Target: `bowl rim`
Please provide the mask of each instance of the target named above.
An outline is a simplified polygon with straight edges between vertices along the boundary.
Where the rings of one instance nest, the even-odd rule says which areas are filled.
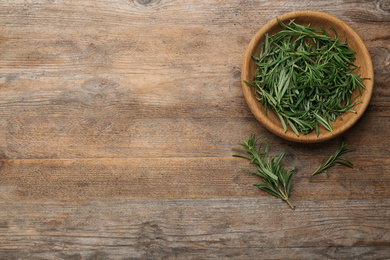
[[[374,73],[372,61],[367,47],[361,38],[350,26],[340,19],[330,14],[324,12],[311,10],[298,10],[281,14],[269,21],[257,31],[251,40],[244,54],[241,77],[242,88],[246,102],[256,119],[267,129],[276,135],[287,140],[303,143],[314,143],[326,141],[334,138],[340,135],[346,131],[356,123],[361,118],[368,106],[371,98],[374,84]],[[322,133],[317,137],[315,133],[311,133],[306,135],[301,134],[298,136],[290,129],[285,133],[282,127],[274,124],[269,117],[264,115],[257,107],[259,102],[254,98],[251,88],[243,81],[252,82],[253,78],[249,80],[249,69],[253,52],[261,43],[259,41],[267,31],[279,25],[277,18],[283,21],[300,18],[309,18],[315,16],[329,21],[333,24],[337,24],[341,27],[353,37],[360,47],[359,51],[363,57],[367,71],[367,76],[364,83],[366,88],[363,92],[363,103],[359,104],[360,108],[358,113],[353,115],[353,117],[346,123],[335,129],[332,133],[328,131]]]

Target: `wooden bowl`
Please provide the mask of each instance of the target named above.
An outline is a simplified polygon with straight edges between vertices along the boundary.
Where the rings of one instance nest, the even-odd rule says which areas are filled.
[[[251,55],[258,56],[260,52],[262,41],[263,43],[265,33],[271,35],[283,29],[277,21],[276,17],[264,25],[255,35],[249,44],[246,50],[243,61],[242,70],[242,86],[244,95],[247,103],[250,109],[258,121],[270,131],[283,138],[292,141],[304,143],[311,143],[325,141],[340,135],[354,125],[363,114],[367,107],[371,98],[374,82],[374,75],[372,62],[368,51],[363,41],[353,29],[344,22],[333,16],[322,12],[306,10],[296,11],[283,14],[277,17],[283,22],[287,23],[293,18],[297,24],[307,25],[310,24],[312,28],[320,29],[322,25],[331,36],[332,34],[330,27],[333,27],[340,36],[341,42],[347,38],[347,43],[355,52],[356,59],[354,64],[361,67],[353,72],[360,75],[366,88],[363,92],[362,96],[360,96],[355,100],[364,102],[356,105],[352,108],[358,113],[345,112],[342,116],[342,120],[338,119],[332,123],[333,133],[320,126],[318,138],[315,131],[306,135],[300,134],[298,137],[289,127],[285,134],[281,123],[278,117],[269,109],[267,115],[264,107],[254,97],[254,88],[247,85],[244,81],[252,82],[257,67]],[[357,90],[351,97],[358,96]]]

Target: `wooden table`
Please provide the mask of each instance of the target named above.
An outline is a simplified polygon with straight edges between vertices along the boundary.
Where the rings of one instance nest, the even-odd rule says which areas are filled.
[[[256,259],[390,259],[390,4],[388,0],[358,1],[252,1],[84,0],[15,0],[0,2],[0,259],[203,259],[207,258]],[[323,174],[311,178],[310,174],[319,164],[323,157],[331,155],[337,148],[340,138],[314,145],[288,142],[272,134],[256,121],[246,105],[242,92],[240,78],[242,57],[251,38],[262,25],[279,14],[298,9],[309,9],[327,12],[347,22],[365,41],[372,57],[375,71],[374,93],[368,109],[360,121],[343,136],[346,143],[357,150],[345,156],[354,163],[354,169],[338,166],[330,169],[330,178]],[[260,179],[240,169],[249,165],[246,160],[232,157],[232,148],[252,133],[269,138],[271,155],[286,151],[285,167],[297,167],[290,195],[296,210],[291,210],[286,203],[252,186]]]

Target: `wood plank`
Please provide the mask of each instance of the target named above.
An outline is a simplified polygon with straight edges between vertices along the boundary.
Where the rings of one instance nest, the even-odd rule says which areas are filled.
[[[76,120],[80,117],[91,116],[111,117],[124,116],[128,119],[150,118],[148,119],[161,118],[216,117],[243,117],[244,112],[249,112],[242,93],[240,82],[240,74],[238,69],[228,72],[223,72],[218,77],[207,76],[207,72],[201,77],[185,74],[180,77],[167,80],[159,78],[161,82],[156,82],[156,76],[148,76],[148,80],[140,80],[138,75],[128,76],[102,75],[98,78],[91,76],[69,79],[58,77],[41,77],[35,79],[22,76],[8,79],[2,86],[0,100],[0,111],[3,118],[31,117],[45,115],[49,117],[65,117],[71,120]]]
[[[136,259],[175,258],[184,258],[189,259],[231,257],[238,259],[251,259],[258,258],[260,254],[271,259],[280,259],[291,258],[295,259],[342,258],[346,256],[352,259],[382,259],[390,257],[390,223],[390,203],[389,199],[302,201],[296,211],[275,204],[272,199],[239,198],[219,199],[182,199],[90,201],[74,205],[63,201],[52,200],[33,203],[0,201],[2,223],[0,229],[0,257],[12,259],[20,258],[59,259],[82,259],[90,257],[101,257],[105,259],[116,259],[124,256]]]
[[[0,251],[0,257],[7,260],[28,259],[42,259],[76,260],[89,259],[93,260],[102,259],[120,259],[124,258],[129,259],[163,259],[167,258],[172,259],[224,259],[228,258],[235,259],[256,259],[260,257],[270,259],[295,259],[299,260],[304,259],[337,259],[345,257],[352,260],[388,259],[389,255],[387,246],[379,246],[339,247],[335,246],[325,247],[279,248],[216,248],[203,247],[191,248],[189,246],[184,248],[160,248],[163,246],[157,246],[153,243],[148,247],[146,245],[141,254],[131,246],[124,247],[123,243],[118,246],[111,245],[109,246],[96,246],[96,249],[92,248],[81,251],[76,249],[72,250],[57,251],[41,250],[40,252],[22,251],[15,252],[14,250]]]
[[[299,155],[309,155],[316,153],[323,156],[332,154],[337,149],[339,138],[320,144],[305,145],[288,142],[272,134],[249,114],[247,118],[153,118],[134,119],[131,112],[117,114],[113,111],[101,109],[94,114],[86,111],[67,116],[58,114],[51,115],[35,109],[25,114],[15,114],[11,116],[5,116],[0,119],[0,150],[2,159],[8,158],[12,159],[63,158],[113,158],[124,157],[128,158],[173,157],[224,157],[231,156],[233,147],[237,147],[237,143],[247,138],[252,133],[268,138],[275,155],[283,150],[295,152]],[[389,145],[390,137],[388,132],[390,121],[390,117],[376,117],[374,112],[367,112],[355,126],[345,134],[345,142],[356,150],[355,154],[363,156],[378,155],[390,155]]]
[[[124,198],[198,198],[221,197],[253,197],[270,198],[270,195],[253,186],[261,180],[241,169],[250,167],[247,160],[233,157],[209,158],[142,158],[128,159],[124,158],[112,159],[68,159],[32,160],[2,160],[0,184],[0,197],[7,200],[20,200],[65,199],[79,201],[93,199]],[[315,176],[309,176],[322,161],[322,156],[296,156],[288,153],[285,162],[285,167],[290,168],[295,167],[296,171],[291,190],[291,202],[298,204],[304,200],[373,199],[385,198],[389,196],[390,176],[386,173],[390,172],[390,162],[387,156],[373,157],[347,156],[355,165],[354,169],[340,166],[329,169],[330,177],[323,174]],[[285,206],[281,200],[275,198],[274,202],[281,207]]]
[[[3,73],[15,74],[15,72],[38,74],[70,75],[86,73],[113,73],[146,75],[151,71],[167,75],[178,75],[183,71],[195,73],[200,70],[216,73],[225,66],[240,66],[243,53],[250,39],[263,24],[277,15],[292,10],[303,9],[326,10],[322,3],[307,3],[292,1],[281,6],[275,5],[271,8],[267,2],[240,1],[215,4],[208,1],[194,1],[190,6],[172,1],[160,1],[154,4],[139,5],[137,1],[98,1],[93,5],[84,0],[73,6],[65,1],[57,1],[56,4],[15,2],[5,3],[0,11],[0,21],[8,26],[0,43],[4,51],[0,55],[0,68]],[[362,1],[351,9],[349,3],[334,1],[338,6],[338,10],[332,10],[332,14],[346,20],[363,38],[372,52],[388,51],[388,34],[390,26],[384,22],[389,20],[389,14],[369,2]],[[158,10],[158,19],[150,15],[154,10]],[[376,30],[376,22],[381,24],[382,30]],[[362,23],[364,18],[371,22]]]

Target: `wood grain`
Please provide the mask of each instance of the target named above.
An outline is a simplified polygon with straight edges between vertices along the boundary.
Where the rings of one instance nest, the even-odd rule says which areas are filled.
[[[66,1],[62,0],[0,1],[0,259],[260,259],[390,259],[389,215],[390,153],[390,9],[387,0],[369,1],[256,1],[97,0]],[[269,20],[282,13],[302,9],[309,9],[327,12],[347,22],[365,41],[373,61],[375,76],[374,92],[369,107],[358,123],[343,136],[346,143],[357,150],[346,155],[355,165],[354,169],[335,167],[330,170],[330,175],[309,176],[325,156],[332,155],[340,139],[313,145],[292,143],[276,137],[257,122],[245,103],[240,82],[242,58],[247,45],[257,30]],[[297,167],[290,196],[297,210],[291,211],[286,204],[254,187],[258,179],[240,169],[249,166],[247,161],[232,157],[234,147],[251,133],[260,134],[269,139],[272,155],[286,150],[285,167]]]
[[[32,258],[46,258],[50,256],[59,259],[80,259],[97,257],[105,259],[116,259],[125,256],[140,259],[171,258],[176,259],[221,258],[252,258],[266,255],[267,259],[336,258],[343,256],[354,259],[389,258],[389,240],[390,228],[388,220],[390,216],[389,200],[343,200],[305,201],[295,212],[286,207],[275,207],[273,199],[240,198],[220,199],[174,199],[90,201],[73,206],[61,201],[51,201],[34,203],[18,202],[8,203],[3,201],[0,206],[7,211],[0,213],[6,220],[2,224],[3,234],[0,238],[1,245],[9,249],[0,253],[3,258],[15,259],[20,256]],[[374,206],[378,214],[374,216],[370,211]]]
[[[126,158],[108,159],[33,159],[29,160],[23,159],[3,161],[1,168],[2,173],[1,178],[0,198],[8,200],[23,200],[38,201],[44,199],[68,199],[72,201],[85,201],[91,199],[124,198],[128,199],[153,198],[199,198],[222,197],[271,197],[251,184],[259,183],[260,179],[247,173],[243,168],[251,168],[246,160],[227,157],[204,157],[200,158],[142,158],[130,159]],[[284,161],[288,168],[296,167],[296,172],[292,186],[291,197],[292,201],[338,199],[379,199],[387,196],[390,183],[390,164],[387,160],[388,156],[362,158],[356,155],[347,157],[355,164],[353,169],[340,166],[329,170],[330,178],[324,174],[315,176],[310,175],[322,161],[322,156],[299,156],[288,154]],[[275,204],[280,202],[275,199]]]

